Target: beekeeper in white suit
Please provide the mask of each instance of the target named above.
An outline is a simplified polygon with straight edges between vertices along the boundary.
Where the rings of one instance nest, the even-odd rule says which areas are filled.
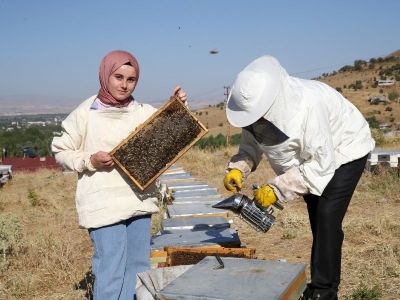
[[[231,125],[242,128],[241,142],[238,153],[231,158],[224,179],[224,186],[235,194],[241,189],[243,179],[256,170],[264,153],[278,177],[271,179],[254,192],[255,201],[264,206],[268,206],[278,200],[284,202],[290,201],[302,196],[307,204],[310,223],[313,236],[310,267],[311,271],[311,280],[303,294],[303,299],[336,299],[340,281],[341,265],[341,251],[343,239],[342,222],[353,193],[365,167],[368,153],[374,148],[375,143],[371,135],[368,123],[356,107],[335,90],[321,82],[296,78],[288,75],[276,58],[269,56],[262,56],[251,63],[238,75],[229,95],[226,112],[228,120]]]

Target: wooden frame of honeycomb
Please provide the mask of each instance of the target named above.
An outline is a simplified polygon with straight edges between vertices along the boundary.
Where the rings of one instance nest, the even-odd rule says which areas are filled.
[[[207,256],[214,256],[217,254],[221,257],[232,257],[254,259],[256,250],[255,248],[237,248],[215,247],[187,247],[171,246],[167,246],[163,248],[167,252],[167,256],[165,265],[168,266],[186,265],[191,264],[196,264],[200,261]]]
[[[109,153],[115,162],[143,192],[148,186],[153,182],[186,152],[202,137],[209,131],[191,112],[179,99],[173,96],[145,122],[143,123]]]

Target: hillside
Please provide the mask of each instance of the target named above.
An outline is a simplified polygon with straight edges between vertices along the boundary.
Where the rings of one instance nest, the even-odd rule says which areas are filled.
[[[374,69],[369,69],[369,63],[366,64],[361,71],[334,72],[326,76],[315,79],[327,84],[333,88],[341,88],[343,96],[351,102],[361,111],[365,118],[374,117],[381,123],[385,123],[392,126],[393,130],[400,130],[400,103],[395,101],[391,103],[390,101],[376,105],[372,105],[368,100],[370,96],[385,96],[388,101],[388,96],[391,91],[396,91],[400,94],[400,81],[391,86],[383,86],[375,87],[375,81],[380,79],[379,72],[400,63],[400,49],[387,56],[394,56],[398,61],[386,62],[376,62]],[[214,105],[194,111],[195,114],[204,125],[209,128],[208,136],[212,135],[216,136],[220,133],[224,135],[231,134],[240,133],[240,128],[236,128],[229,125],[226,118],[224,107],[218,107]],[[363,88],[355,90],[347,87],[361,80]],[[398,74],[400,74],[400,70],[397,70]]]
[[[334,88],[341,87],[343,96],[350,100],[363,114],[367,118],[374,115],[379,122],[391,124],[395,130],[398,130],[400,126],[400,105],[398,101],[390,102],[388,96],[391,91],[396,91],[400,94],[400,87],[398,82],[391,86],[383,86],[375,87],[374,85],[375,79],[379,80],[380,78],[379,73],[383,70],[387,69],[392,66],[400,63],[400,50],[399,50],[389,55],[397,58],[397,61],[393,62],[384,62],[376,63],[374,69],[369,69],[367,64],[362,71],[352,71],[333,75],[317,79],[323,82]],[[388,101],[384,104],[372,105],[368,100],[370,96],[385,96]],[[361,81],[363,88],[355,91],[355,90],[343,87],[356,83],[356,81]],[[398,74],[400,74],[400,70],[397,70]],[[388,109],[390,106],[392,110]],[[391,122],[392,117],[394,120]],[[387,78],[388,80],[393,78]]]

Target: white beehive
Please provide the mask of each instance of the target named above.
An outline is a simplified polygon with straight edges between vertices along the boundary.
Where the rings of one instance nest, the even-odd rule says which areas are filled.
[[[369,153],[367,161],[367,168],[371,170],[375,168],[379,165],[385,166],[388,167],[397,168],[399,165],[400,151],[394,150],[390,150],[374,149]]]

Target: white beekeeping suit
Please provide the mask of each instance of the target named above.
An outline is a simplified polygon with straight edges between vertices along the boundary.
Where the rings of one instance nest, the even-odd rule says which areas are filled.
[[[317,81],[301,79],[289,76],[276,59],[270,56],[263,56],[253,62],[244,70],[240,74],[232,89],[227,108],[227,117],[232,126],[243,127],[241,142],[238,155],[234,156],[229,164],[228,169],[235,168],[241,170],[245,177],[257,167],[264,153],[278,176],[268,182],[273,188],[277,195],[279,200],[285,202],[307,193],[320,195],[332,177],[335,170],[344,164],[364,156],[374,148],[375,143],[371,136],[369,126],[365,119],[352,103],[343,97],[340,93],[323,83]],[[252,106],[250,102],[254,100],[253,94],[258,94],[258,100],[262,100]],[[262,117],[266,121],[251,125]],[[242,85],[240,89],[235,87],[236,84]]]

